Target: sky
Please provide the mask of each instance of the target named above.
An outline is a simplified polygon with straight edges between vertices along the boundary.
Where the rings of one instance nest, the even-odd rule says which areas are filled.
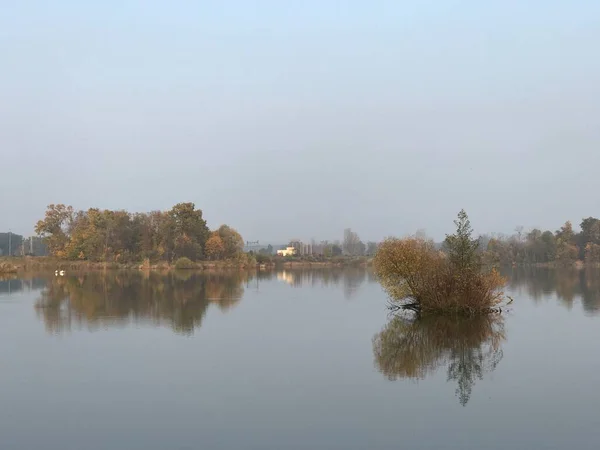
[[[195,202],[212,229],[224,222],[239,230],[245,239],[282,243],[292,238],[340,239],[349,226],[365,241],[423,230],[438,240],[451,230],[458,210],[466,208],[475,231],[511,233],[517,225],[555,230],[568,219],[578,224],[583,217],[600,216],[600,57],[600,1],[469,1],[358,1],[308,0],[292,2],[269,0],[142,1],[0,0],[0,230],[29,235],[49,203],[66,203],[79,210],[94,207],[135,211],[164,210],[181,201]]]

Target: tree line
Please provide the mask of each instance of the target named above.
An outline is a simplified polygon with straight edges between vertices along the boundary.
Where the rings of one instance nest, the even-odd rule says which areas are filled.
[[[236,230],[226,225],[221,225],[218,229],[211,231],[206,224],[201,210],[196,208],[194,203],[178,203],[167,211],[154,211],[147,213],[132,213],[122,210],[103,210],[96,208],[76,211],[73,207],[62,204],[52,204],[48,206],[43,220],[38,221],[34,231],[43,237],[51,255],[60,259],[126,263],[148,260],[152,262],[164,261],[169,263],[184,257],[193,261],[202,260],[215,260],[235,258],[243,252],[244,241]]]
[[[580,224],[581,231],[575,233],[571,222],[567,221],[560,229],[554,232],[548,230],[544,231],[536,228],[524,234],[522,227],[517,227],[515,235],[509,236],[484,236],[480,237],[487,261],[496,264],[545,264],[549,263],[563,265],[571,265],[578,261],[594,264],[600,263],[600,219],[589,217],[583,219]]]

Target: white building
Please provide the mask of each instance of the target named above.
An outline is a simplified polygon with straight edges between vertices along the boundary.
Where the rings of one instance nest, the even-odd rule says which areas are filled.
[[[296,254],[296,248],[294,247],[289,246],[285,249],[279,250],[277,250],[277,255],[280,256],[292,256]]]

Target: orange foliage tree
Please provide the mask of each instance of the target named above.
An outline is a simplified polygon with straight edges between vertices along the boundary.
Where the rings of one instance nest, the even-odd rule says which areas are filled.
[[[221,259],[225,251],[225,246],[221,238],[217,232],[213,232],[210,237],[207,241],[205,247],[205,253],[208,259],[212,260]]]

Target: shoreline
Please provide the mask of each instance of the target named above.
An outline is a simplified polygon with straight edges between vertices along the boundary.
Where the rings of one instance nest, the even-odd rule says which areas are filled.
[[[153,264],[148,262],[128,263],[77,261],[64,260],[51,257],[29,257],[0,257],[0,274],[11,274],[24,271],[53,271],[57,270],[76,271],[121,270],[168,271],[176,270],[180,271],[231,270],[260,270],[314,268],[368,267],[371,263],[371,258],[365,257],[337,257],[320,261],[315,261],[299,259],[295,260],[279,259],[275,258],[268,262],[241,261],[235,260],[211,261],[201,261],[195,262],[193,267],[182,269],[175,269],[175,263],[171,264],[164,262]]]

